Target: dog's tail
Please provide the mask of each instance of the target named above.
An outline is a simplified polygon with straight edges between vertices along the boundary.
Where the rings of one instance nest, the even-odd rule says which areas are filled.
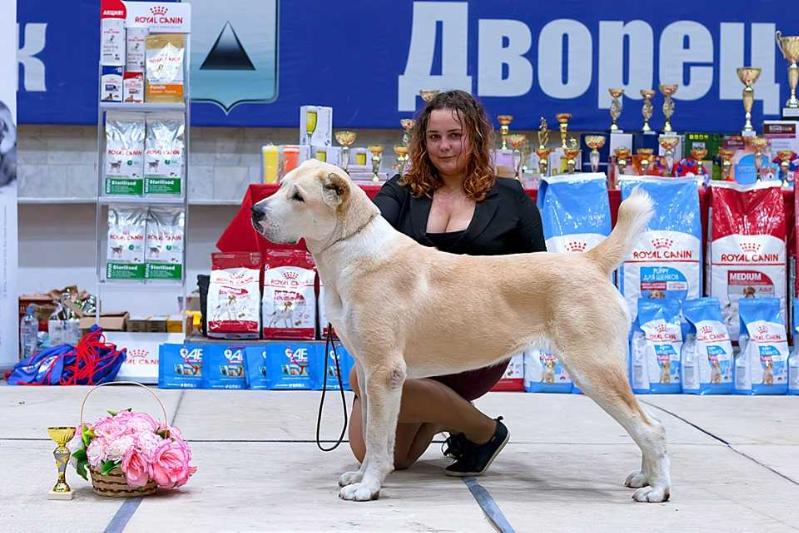
[[[597,264],[605,272],[609,274],[616,269],[632,249],[640,235],[646,227],[654,213],[652,199],[642,188],[636,187],[628,198],[622,202],[619,208],[617,222],[610,235],[594,248],[586,253],[587,257]]]

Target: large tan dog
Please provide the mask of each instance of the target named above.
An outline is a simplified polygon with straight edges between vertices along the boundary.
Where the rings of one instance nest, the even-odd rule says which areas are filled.
[[[463,372],[501,362],[533,342],[547,343],[555,351],[578,386],[626,429],[642,451],[642,467],[627,478],[626,485],[638,489],[633,496],[636,501],[661,502],[670,498],[670,473],[663,426],[640,407],[629,386],[623,369],[630,318],[624,301],[608,278],[629,251],[651,217],[652,201],[645,192],[636,192],[621,205],[617,225],[609,237],[590,252],[576,255],[541,253],[486,257],[452,255],[422,246],[391,227],[368,197],[336,166],[309,160],[285,176],[277,193],[253,206],[253,223],[257,231],[275,243],[293,243],[304,237],[326,289],[325,307],[330,320],[345,345],[359,363],[359,381],[363,395],[366,456],[359,470],[340,476],[340,497],[351,501],[377,499],[384,478],[393,468],[394,439],[404,379]]]

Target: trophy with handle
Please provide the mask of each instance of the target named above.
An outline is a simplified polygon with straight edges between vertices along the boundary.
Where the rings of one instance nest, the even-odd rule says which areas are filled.
[[[775,35],[777,45],[784,57],[790,64],[788,70],[788,79],[790,91],[790,96],[785,105],[783,112],[783,117],[799,117],[799,99],[796,94],[799,81],[799,65],[796,64],[799,62],[799,36],[783,36],[781,32],[777,31]]]

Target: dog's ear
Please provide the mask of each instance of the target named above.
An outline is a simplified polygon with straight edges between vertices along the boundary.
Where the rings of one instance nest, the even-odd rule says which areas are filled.
[[[334,207],[342,205],[348,200],[351,193],[349,183],[346,179],[339,175],[331,172],[327,176],[322,178],[323,196],[325,203]]]

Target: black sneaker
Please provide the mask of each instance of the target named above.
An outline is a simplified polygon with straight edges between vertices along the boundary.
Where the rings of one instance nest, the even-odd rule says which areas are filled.
[[[507,428],[501,421],[503,417],[497,417],[496,422],[496,429],[489,441],[483,444],[477,444],[467,440],[462,434],[452,436],[447,440],[448,450],[453,449],[457,451],[457,456],[454,452],[451,456],[457,459],[454,463],[445,468],[445,475],[461,477],[482,475],[489,467],[493,461],[509,440],[509,433]],[[448,442],[455,437],[452,443]]]

